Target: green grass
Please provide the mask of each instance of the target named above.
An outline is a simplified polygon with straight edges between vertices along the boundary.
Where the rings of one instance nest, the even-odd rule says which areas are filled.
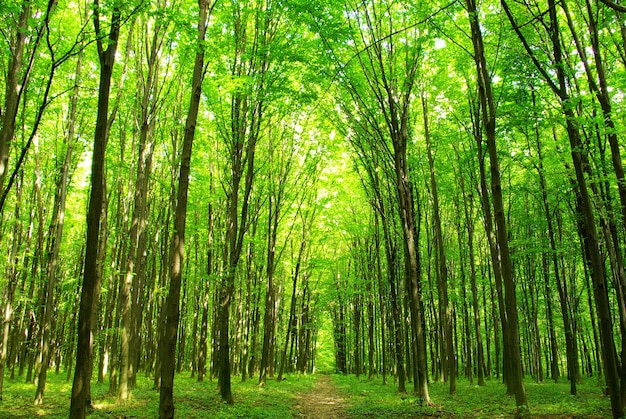
[[[432,383],[428,386],[434,406],[420,406],[418,399],[411,395],[399,394],[393,380],[383,387],[380,377],[369,381],[365,378],[357,379],[352,375],[332,375],[332,381],[345,401],[346,413],[350,418],[431,418],[455,419],[476,418],[512,418],[515,412],[514,398],[505,395],[505,387],[496,380],[489,380],[484,388],[469,384],[465,379],[458,380],[457,394],[451,396],[445,383]],[[215,418],[219,419],[234,418],[284,419],[297,416],[296,397],[313,390],[317,376],[290,375],[281,383],[269,379],[265,387],[259,387],[255,379],[242,383],[238,377],[233,377],[233,392],[236,403],[232,406],[221,403],[216,381],[199,383],[186,374],[176,376],[175,387],[176,417],[188,419]],[[576,397],[569,396],[569,384],[564,380],[558,384],[550,382],[537,384],[529,380],[526,385],[530,408],[534,418],[563,419],[567,418],[600,419],[611,417],[610,402],[603,394],[596,378],[586,380],[578,387],[579,393]],[[71,383],[64,380],[66,374],[56,375],[52,372],[49,376],[44,406],[34,407],[33,402],[36,386],[17,380],[5,379],[3,399],[0,403],[0,419],[66,418],[68,414]],[[88,416],[95,419],[142,418],[150,419],[158,417],[159,393],[151,389],[152,381],[140,374],[137,388],[133,391],[131,400],[124,405],[120,405],[114,396],[108,395],[108,383],[92,385],[94,411]],[[412,392],[412,385],[408,383],[408,391]]]
[[[243,384],[238,377],[233,377],[232,388],[235,401],[234,406],[221,403],[217,389],[217,381],[207,381],[199,383],[187,374],[176,375],[174,390],[176,417],[194,419],[258,418],[277,419],[290,418],[295,414],[296,395],[310,391],[315,382],[315,376],[287,375],[285,381],[279,383],[274,380],[268,380],[265,387],[259,387],[256,380],[249,380]],[[3,394],[3,399],[0,403],[0,419],[63,418],[68,417],[71,388],[71,382],[65,382],[65,374],[58,375],[49,374],[44,405],[35,407],[33,401],[36,388],[33,384],[26,384],[21,381],[5,379]],[[137,386],[133,391],[131,400],[124,405],[118,403],[115,396],[108,395],[108,383],[91,385],[94,410],[87,417],[95,419],[141,418],[150,419],[158,417],[159,392],[152,390],[152,380],[139,375]]]
[[[461,379],[457,380],[457,393],[450,396],[448,384],[438,382],[428,384],[433,406],[421,406],[416,396],[399,394],[392,378],[390,383],[384,386],[379,378],[370,381],[365,378],[358,380],[353,376],[333,375],[333,382],[348,401],[347,411],[351,418],[491,418],[512,418],[516,412],[514,397],[505,395],[505,387],[497,380],[488,380],[485,387],[470,384],[467,380]],[[602,394],[602,390],[597,384],[597,378],[585,380],[578,388],[578,395],[574,397],[569,395],[569,383],[563,379],[561,383],[548,382],[537,384],[529,380],[525,382],[532,418],[558,418],[603,419],[611,417],[610,400]],[[412,384],[407,384],[407,390],[412,393]]]

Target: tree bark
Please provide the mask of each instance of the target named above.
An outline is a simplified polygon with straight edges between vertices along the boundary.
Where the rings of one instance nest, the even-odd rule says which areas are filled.
[[[88,381],[90,377],[92,338],[91,332],[93,307],[98,303],[95,299],[98,293],[96,288],[97,264],[99,249],[100,226],[104,197],[104,168],[105,152],[108,133],[108,116],[111,81],[121,22],[120,7],[114,7],[108,37],[108,47],[104,49],[103,40],[99,37],[98,46],[98,53],[100,64],[100,83],[99,87],[97,116],[92,159],[91,188],[87,221],[87,239],[85,253],[85,265],[78,320],[78,338],[76,356],[76,363],[71,398],[70,419],[84,419],[86,412],[90,385]],[[94,0],[94,23],[96,34],[101,35],[100,24],[99,5],[97,0]]]
[[[421,95],[424,126],[424,133],[427,149],[427,153],[430,175],[430,183],[433,202],[433,218],[435,238],[439,298],[440,298],[439,304],[441,328],[441,335],[442,343],[445,347],[441,354],[444,379],[449,379],[449,390],[450,394],[456,394],[456,378],[457,374],[456,367],[455,350],[453,342],[452,313],[454,309],[449,300],[448,295],[448,289],[454,289],[454,284],[448,284],[448,278],[447,265],[444,247],[442,225],[439,204],[439,199],[435,174],[434,160],[430,135],[428,117],[428,108],[425,93]]]
[[[185,234],[191,157],[202,90],[202,85],[204,73],[204,60],[205,52],[204,43],[210,9],[210,0],[199,0],[199,16],[197,30],[197,43],[191,87],[191,97],[185,127],[179,168],[178,187],[174,217],[174,228],[170,252],[170,280],[168,296],[163,308],[165,314],[165,327],[160,346],[161,374],[159,412],[160,419],[172,419],[174,415],[173,389],[176,354],[176,343],[180,313],[180,295],[182,279]]]
[[[295,340],[296,322],[297,287],[297,286],[302,260],[306,247],[307,242],[306,239],[306,223],[303,227],[303,236],[301,241],[295,268],[293,273],[292,290],[290,310],[289,318],[286,331],[285,343],[284,343],[278,375],[277,377],[277,381],[281,381],[284,373],[287,361],[287,350],[290,340],[291,335]]]
[[[274,338],[276,326],[275,325],[276,321],[275,302],[274,276],[276,257],[276,244],[280,214],[280,197],[275,195],[275,191],[271,191],[269,199],[268,232],[266,272],[267,278],[264,319],[264,332],[260,366],[259,385],[264,386],[266,382],[269,365],[271,343]]]
[[[556,83],[547,71],[536,58],[529,44],[517,25],[506,0],[501,0],[502,6],[518,37],[535,65],[548,84],[560,101],[562,112],[565,118],[567,135],[570,143],[570,149],[575,172],[576,200],[576,210],[578,214],[578,223],[579,233],[585,249],[584,254],[592,281],[596,310],[600,325],[600,338],[608,388],[611,399],[612,411],[614,418],[622,418],[624,414],[624,406],[621,396],[619,377],[619,363],[615,346],[607,283],[603,261],[600,252],[600,245],[593,206],[587,183],[586,174],[590,169],[587,162],[587,158],[583,153],[585,148],[581,141],[579,129],[576,122],[576,117],[570,104],[571,99],[568,87],[565,69],[567,65],[562,50],[557,16],[556,4],[555,0],[548,0],[550,22],[549,20],[548,30],[551,45],[554,56],[554,69],[557,79]]]
[[[474,235],[475,227],[473,219],[474,208],[473,203],[473,194],[467,194],[465,187],[465,178],[462,167],[459,161],[459,182],[463,199],[463,212],[468,235],[467,240],[469,262],[470,274],[470,284],[472,295],[472,308],[474,324],[474,333],[476,337],[477,378],[479,387],[486,385],[484,378],[488,371],[485,364],[480,315],[480,309],[478,297],[477,277],[475,257],[474,240]],[[459,158],[457,151],[457,161]]]
[[[202,300],[202,312],[201,327],[198,357],[198,370],[197,381],[202,382],[206,373],[207,347],[208,329],[209,303],[209,293],[207,292]],[[208,229],[206,274],[207,282],[213,278],[214,272],[214,263],[213,258],[214,252],[213,248],[215,219],[213,209],[213,204],[209,203],[207,215]],[[212,166],[211,168],[211,174],[210,191],[213,192],[213,187]]]
[[[497,239],[499,250],[502,279],[505,291],[505,304],[507,323],[507,339],[504,344],[508,349],[510,374],[508,382],[515,395],[517,408],[517,417],[525,417],[529,416],[526,393],[523,382],[523,374],[521,362],[517,306],[515,284],[509,246],[506,220],[505,215],[499,165],[496,142],[496,117],[495,100],[492,89],[491,78],[487,66],[481,29],[478,18],[478,12],[475,0],[466,0],[471,29],[475,63],[477,72],[479,103],[487,141],[487,148],[490,162],[491,182],[491,188]]]
[[[21,94],[25,86],[20,86],[26,79],[20,80],[20,75],[22,68],[25,47],[27,35],[28,23],[30,16],[30,6],[29,2],[22,3],[15,33],[15,38],[11,46],[11,58],[6,76],[4,103],[3,112],[1,116],[2,125],[0,127],[0,190],[4,190],[4,186],[7,172],[10,147],[14,134],[19,102]]]
[[[67,146],[60,177],[57,182],[57,191],[53,208],[51,224],[49,230],[49,240],[47,248],[47,268],[46,272],[47,282],[45,294],[45,304],[42,322],[43,331],[41,349],[41,363],[34,404],[38,405],[42,404],[45,390],[47,371],[50,359],[51,325],[54,297],[54,293],[57,277],[57,265],[63,232],[68,181],[73,149],[74,135],[70,134],[67,138]],[[73,128],[76,109],[76,95],[72,100],[72,109],[70,117],[70,123]],[[77,78],[80,71],[80,57],[77,66]]]

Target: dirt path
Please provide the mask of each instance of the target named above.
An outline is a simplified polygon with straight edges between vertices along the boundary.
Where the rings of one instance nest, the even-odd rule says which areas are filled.
[[[347,419],[348,417],[345,411],[344,400],[337,394],[337,390],[333,385],[329,376],[325,375],[320,375],[312,391],[305,394],[301,394],[297,397],[298,403],[296,407],[300,412],[294,417],[298,418],[317,419]]]

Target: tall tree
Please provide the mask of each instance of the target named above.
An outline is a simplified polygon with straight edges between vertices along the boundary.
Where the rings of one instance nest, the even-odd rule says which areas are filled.
[[[9,43],[11,52],[11,56],[6,74],[5,90],[3,111],[1,115],[0,138],[0,188],[4,190],[8,164],[10,147],[15,131],[15,127],[20,97],[28,79],[29,71],[23,71],[23,65],[24,55],[28,30],[29,19],[31,15],[31,5],[29,1],[25,1],[20,3],[18,8],[19,12],[16,27],[10,32]]]
[[[59,256],[64,228],[67,192],[74,150],[76,146],[75,132],[77,104],[79,89],[76,82],[73,90],[67,124],[67,133],[64,140],[65,152],[59,172],[50,225],[46,253],[46,271],[47,283],[45,293],[46,297],[42,325],[43,329],[41,348],[41,363],[35,398],[35,405],[42,404],[45,388],[47,371],[51,356],[51,324],[54,307],[54,292],[58,279],[58,268]],[[77,82],[80,76],[82,65],[82,53],[77,60],[75,77]]]
[[[476,344],[477,373],[478,383],[479,386],[485,386],[484,378],[486,369],[484,355],[484,349],[482,339],[482,332],[480,316],[480,309],[478,297],[477,277],[476,266],[474,238],[474,232],[475,228],[473,216],[474,212],[474,208],[473,193],[466,193],[464,169],[459,165],[460,191],[463,197],[463,211],[467,233],[467,240],[470,275],[470,284],[472,295],[472,306]],[[457,160],[460,160],[458,151],[456,149]]]
[[[174,217],[174,229],[171,241],[170,260],[170,280],[168,296],[163,309],[165,313],[165,329],[160,342],[161,381],[160,390],[159,417],[163,419],[170,419],[174,417],[173,389],[176,355],[176,347],[180,315],[180,298],[183,269],[185,230],[186,226],[190,168],[193,142],[195,136],[204,76],[205,38],[208,20],[217,2],[209,0],[200,0],[198,4],[199,10],[196,51],[191,86],[191,97],[184,129],[183,143],[181,151],[176,202]]]
[[[102,27],[99,0],[94,0],[93,21],[97,39],[97,47],[100,66],[100,76],[96,125],[93,145],[89,205],[87,220],[87,228],[84,271],[78,321],[78,335],[76,355],[76,363],[71,398],[70,419],[83,419],[86,415],[88,399],[90,392],[91,362],[93,343],[92,335],[93,307],[98,303],[96,299],[100,286],[97,282],[97,267],[101,220],[104,197],[104,163],[109,124],[109,103],[112,77],[121,25],[121,6],[117,3],[113,4],[108,30]]]
[[[346,101],[345,111],[351,119],[361,126],[362,131],[374,133],[370,141],[380,142],[375,148],[381,154],[379,158],[392,168],[390,174],[394,184],[397,206],[403,239],[405,285],[408,296],[410,315],[410,337],[414,391],[424,402],[430,403],[427,380],[426,350],[421,283],[421,270],[419,249],[420,213],[416,211],[417,193],[412,183],[408,158],[408,148],[412,134],[411,119],[411,107],[420,59],[420,49],[416,42],[409,42],[404,37],[408,35],[398,28],[400,17],[406,11],[399,5],[392,6],[376,1],[346,4],[345,14],[351,17],[348,23],[351,36],[349,51],[341,51],[339,46],[337,53],[342,52],[348,57],[344,63],[341,56],[337,56],[337,64],[343,80],[342,87],[347,93],[351,101]],[[413,24],[408,30],[411,38],[420,39],[418,25]]]
[[[453,318],[452,313],[454,309],[449,300],[448,292],[449,288],[455,288],[448,284],[448,273],[444,242],[437,184],[435,173],[434,156],[430,133],[427,99],[423,91],[421,97],[424,126],[424,137],[426,142],[428,162],[430,175],[430,185],[433,202],[433,219],[435,238],[436,259],[437,263],[436,269],[439,297],[440,323],[442,352],[441,350],[441,358],[444,380],[449,380],[450,388],[450,394],[456,393],[456,360],[454,347],[453,324]]]
[[[517,305],[515,283],[509,245],[509,238],[507,230],[498,155],[496,141],[496,102],[493,91],[491,75],[488,67],[477,5],[475,0],[465,0],[470,23],[475,65],[477,73],[479,107],[485,133],[490,165],[491,183],[491,189],[501,272],[505,293],[505,300],[507,332],[507,338],[505,345],[509,358],[509,367],[510,375],[507,383],[515,395],[517,408],[517,417],[527,417],[529,413],[526,394],[523,381],[523,373],[521,361]]]
[[[218,355],[220,391],[222,399],[227,403],[232,404],[230,348],[230,309],[235,290],[235,279],[240,260],[245,238],[250,222],[250,201],[255,173],[255,157],[268,103],[268,90],[275,79],[270,73],[271,62],[276,58],[273,47],[283,12],[273,1],[261,2],[252,1],[248,2],[235,2],[231,5],[234,54],[229,62],[231,77],[237,84],[230,93],[230,115],[223,117],[231,123],[227,129],[224,123],[219,132],[227,144],[228,161],[226,180],[227,190],[225,243],[224,248],[222,281],[219,299],[219,351]]]
[[[552,61],[546,65],[540,61],[528,40],[518,25],[509,5],[505,0],[501,0],[502,6],[527,54],[542,77],[559,100],[565,123],[575,175],[572,182],[575,187],[576,201],[576,210],[578,217],[578,226],[584,249],[584,257],[592,279],[595,304],[600,326],[600,337],[606,376],[614,418],[622,418],[624,414],[624,406],[621,399],[618,361],[613,334],[613,327],[608,294],[608,286],[604,264],[600,249],[600,242],[597,230],[596,217],[587,179],[590,168],[574,110],[570,104],[572,99],[566,71],[567,63],[563,50],[557,9],[555,0],[548,0],[548,20],[546,24],[549,37],[548,43]]]
[[[150,42],[137,52],[141,92],[138,102],[136,124],[139,128],[136,170],[130,227],[128,234],[128,253],[126,257],[125,276],[120,288],[121,325],[120,387],[119,394],[120,400],[127,400],[134,382],[138,357],[136,350],[141,346],[138,337],[141,322],[140,291],[144,289],[144,280],[145,266],[143,255],[147,239],[145,233],[148,215],[148,198],[149,180],[151,175],[154,146],[154,134],[156,114],[163,102],[163,94],[164,88],[159,86],[159,65],[168,23],[160,20],[151,25],[152,22],[145,22],[139,30],[144,31],[146,37],[151,36]],[[147,29],[150,24],[153,34]]]

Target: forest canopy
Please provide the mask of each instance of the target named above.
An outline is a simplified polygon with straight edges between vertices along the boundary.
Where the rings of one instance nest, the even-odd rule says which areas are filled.
[[[67,406],[71,418],[84,418],[92,404],[92,383],[105,384],[122,405],[130,400],[139,374],[148,376],[159,393],[159,417],[174,418],[174,377],[184,373],[200,381],[216,379],[221,401],[234,404],[231,379],[281,382],[287,375],[332,372],[365,376],[413,394],[425,407],[435,404],[428,385],[443,381],[455,395],[458,379],[484,386],[487,379],[502,382],[502,393],[514,396],[517,417],[530,417],[533,407],[524,382],[568,381],[572,397],[585,376],[596,378],[614,418],[623,418],[626,401],[626,182],[621,154],[626,127],[626,6],[614,0],[468,0],[404,2],[393,0],[8,0],[0,5],[0,255],[0,395],[18,379],[31,384],[35,405],[44,405],[48,371],[63,372],[73,385]]]

